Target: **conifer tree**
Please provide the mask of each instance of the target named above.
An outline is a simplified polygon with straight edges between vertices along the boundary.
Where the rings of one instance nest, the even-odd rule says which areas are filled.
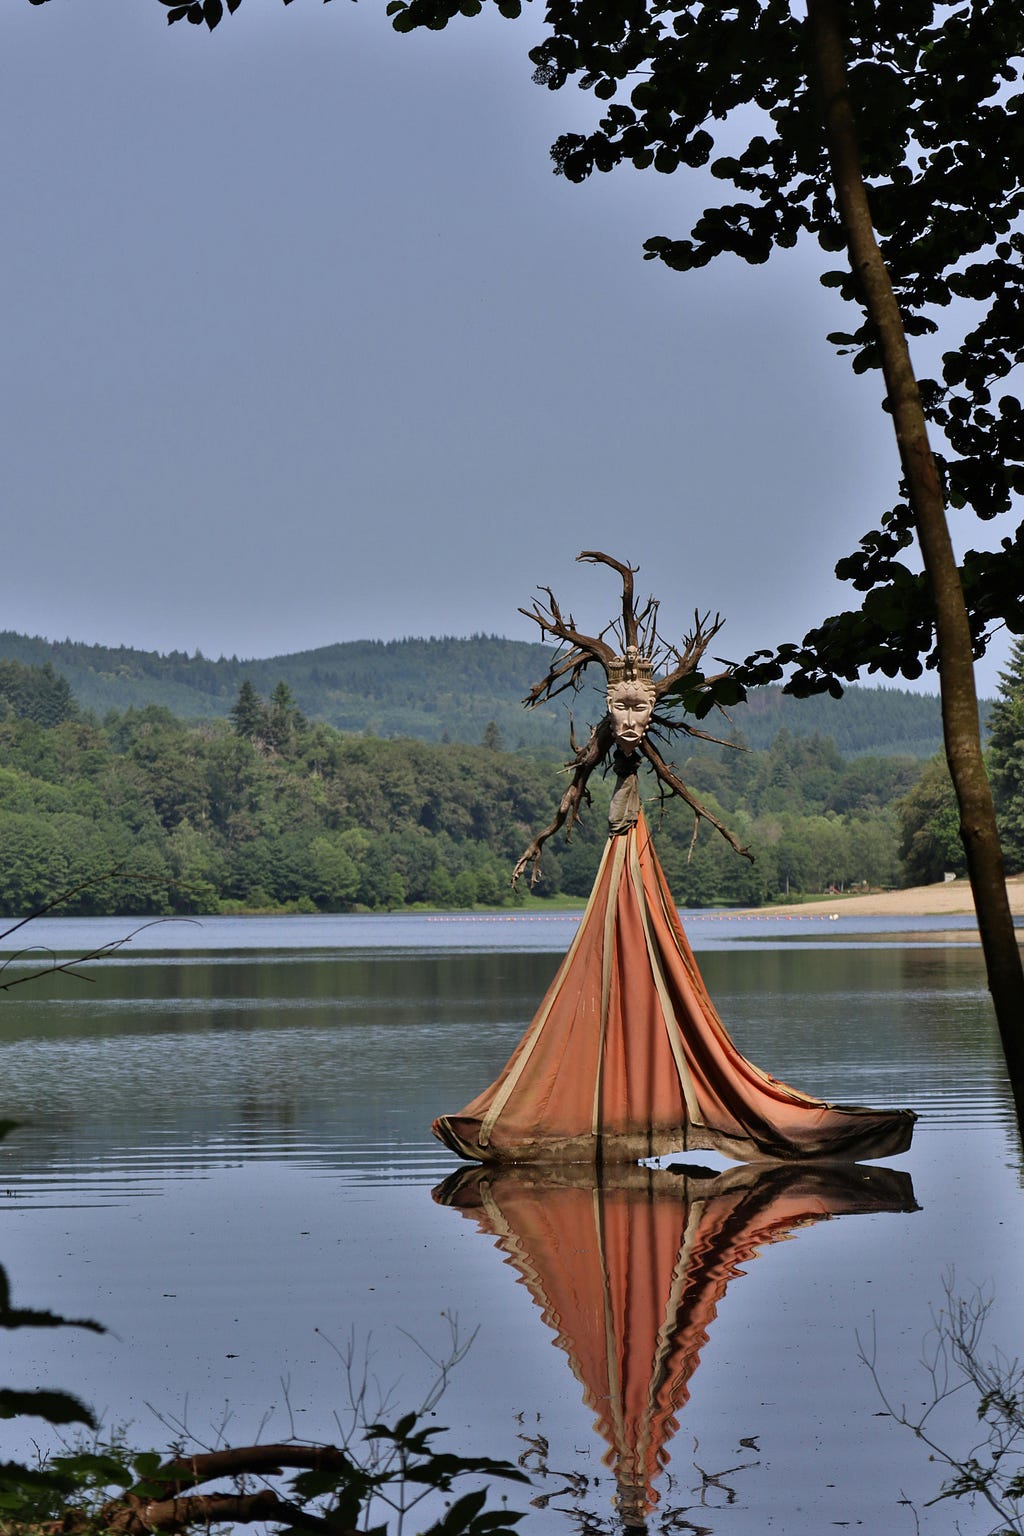
[[[283,679],[278,681],[273,691],[267,715],[267,736],[271,746],[278,752],[285,752],[292,741],[295,733],[298,713],[291,690]]]
[[[1016,640],[1007,670],[1002,673],[998,700],[993,708],[990,720],[990,771],[1004,853],[1009,869],[1014,872],[1024,872],[1024,641]]]
[[[242,682],[237,700],[229,713],[237,736],[252,740],[260,738],[266,732],[267,714],[263,703],[250,680],[246,678]]]
[[[0,704],[6,704],[13,715],[18,718],[30,719],[43,726],[51,726],[77,717],[78,707],[72,690],[66,679],[56,673],[51,662],[47,660],[42,666],[26,665],[12,659],[0,660]]]

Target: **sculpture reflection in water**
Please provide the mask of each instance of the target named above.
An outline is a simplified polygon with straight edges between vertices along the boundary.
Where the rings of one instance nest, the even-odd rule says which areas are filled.
[[[761,1164],[720,1173],[693,1169],[619,1168],[600,1181],[588,1168],[473,1167],[453,1174],[434,1190],[434,1199],[474,1219],[481,1231],[493,1237],[533,1299],[583,1387],[584,1401],[596,1414],[595,1426],[608,1445],[605,1461],[615,1477],[617,1516],[624,1532],[643,1532],[659,1497],[653,1481],[670,1460],[667,1449],[727,1283],[768,1244],[790,1237],[798,1228],[839,1215],[917,1210],[910,1177],[896,1170],[852,1164]]]

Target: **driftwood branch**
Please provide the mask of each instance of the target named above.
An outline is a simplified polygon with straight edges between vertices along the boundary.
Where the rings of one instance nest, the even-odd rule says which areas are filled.
[[[147,1482],[151,1484],[165,1482],[169,1493],[178,1494],[219,1477],[280,1474],[283,1468],[344,1473],[351,1470],[351,1459],[342,1449],[329,1445],[284,1442],[237,1447],[225,1447],[202,1453],[181,1455],[165,1463]]]
[[[652,715],[649,729],[673,733],[681,731],[694,738],[742,752],[748,750],[742,743],[717,737],[690,724],[684,720],[674,720],[656,713]]]
[[[537,623],[543,636],[551,636],[570,649],[567,654],[558,653],[544,679],[534,686],[523,701],[527,708],[569,687],[578,687],[581,673],[592,661],[597,661],[606,671],[615,654],[611,647],[599,636],[590,636],[577,629],[572,615],[564,616],[550,587],[541,586],[538,590],[546,594],[547,604],[535,599],[532,608],[520,608],[520,612]]]
[[[672,793],[681,798],[690,806],[698,819],[704,819],[717,830],[737,853],[754,863],[754,857],[748,847],[744,847],[713,812],[707,809],[664,760],[649,738],[645,737],[640,743],[639,751],[647,758],[659,779]]]
[[[583,551],[576,557],[578,562],[598,563],[606,565],[618,572],[622,581],[622,610],[623,642],[626,647],[637,646],[638,616],[635,609],[633,576],[638,569],[622,563],[602,552],[596,551]],[[650,610],[653,602],[649,599],[644,612],[644,617]]]
[[[534,837],[516,864],[511,879],[513,889],[527,868],[532,866],[530,880],[531,889],[540,880],[540,860],[544,843],[565,824],[567,840],[579,818],[582,804],[590,799],[587,784],[592,773],[611,749],[613,738],[609,720],[606,716],[592,732],[589,740],[577,753],[575,759],[567,766],[574,770],[572,780],[563,795],[556,814],[551,823]]]
[[[253,1492],[216,1490],[205,1493],[193,1491],[214,1479],[283,1475],[284,1469],[336,1472],[340,1479],[352,1471],[352,1462],[343,1450],[332,1446],[285,1443],[228,1448],[171,1459],[143,1482],[107,1501],[99,1511],[68,1509],[59,1520],[41,1522],[34,1528],[38,1536],[84,1536],[98,1529],[121,1536],[148,1536],[156,1531],[170,1535],[218,1525],[272,1522],[297,1530],[341,1536],[357,1536],[353,1528],[315,1514],[267,1487]]]
[[[656,693],[659,699],[672,689],[682,678],[691,675],[698,667],[708,647],[724,625],[724,621],[718,613],[712,622],[709,611],[702,616],[695,609],[694,616],[694,628],[683,639],[681,648],[672,647],[671,651],[676,663],[672,669],[655,680]],[[730,675],[726,672],[717,676]]]
[[[556,656],[546,676],[532,688],[523,701],[524,707],[531,708],[542,700],[551,699],[569,688],[578,689],[580,682],[580,675],[588,663],[589,658],[581,655],[579,651],[574,649],[569,655]],[[524,614],[527,610],[520,609]]]
[[[356,1536],[355,1529],[311,1513],[267,1488],[250,1494],[222,1492],[196,1494],[156,1501],[137,1500],[126,1494],[112,1511],[108,1506],[104,1512],[104,1531],[122,1536],[146,1536],[159,1532],[164,1536],[217,1526],[274,1522],[295,1530],[307,1531],[316,1536]],[[54,1528],[54,1536],[84,1536],[95,1528],[90,1517],[84,1515],[80,1524],[75,1524],[73,1514]]]

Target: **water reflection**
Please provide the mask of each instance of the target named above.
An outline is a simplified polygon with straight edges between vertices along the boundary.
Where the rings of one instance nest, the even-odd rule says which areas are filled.
[[[765,1246],[793,1236],[798,1229],[833,1216],[917,1211],[910,1175],[892,1169],[849,1164],[761,1165],[745,1165],[720,1173],[691,1166],[617,1168],[596,1184],[591,1167],[536,1170],[521,1167],[461,1169],[435,1188],[434,1199],[472,1218],[483,1233],[493,1236],[529,1292],[583,1388],[584,1402],[596,1413],[595,1427],[609,1447],[604,1459],[615,1477],[617,1514],[625,1532],[643,1532],[659,1498],[653,1482],[669,1460],[668,1446],[726,1287]]]

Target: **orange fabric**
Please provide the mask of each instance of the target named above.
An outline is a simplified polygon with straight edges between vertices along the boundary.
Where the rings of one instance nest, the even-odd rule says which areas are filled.
[[[688,1148],[714,1148],[740,1160],[818,1156],[857,1158],[893,1155],[909,1146],[915,1116],[910,1112],[835,1106],[802,1094],[755,1068],[735,1047],[710,1000],[684,932],[642,816],[635,828],[608,841],[594,888],[575,938],[539,1010],[498,1079],[459,1112],[434,1121],[434,1134],[462,1156],[487,1161],[623,1161]]]
[[[843,1213],[917,1209],[909,1176],[886,1168],[777,1165],[734,1169],[717,1176],[684,1176],[662,1169],[624,1169],[597,1185],[590,1169],[545,1175],[524,1169],[464,1170],[437,1188],[435,1198],[474,1218],[482,1231],[493,1235],[536,1303],[584,1389],[584,1400],[596,1415],[595,1427],[610,1447],[605,1459],[616,1475],[620,1511],[640,1522],[657,1498],[651,1483],[668,1459],[666,1445],[678,1427],[676,1414],[688,1399],[690,1382],[727,1285],[765,1245],[784,1239],[797,1227]]]

